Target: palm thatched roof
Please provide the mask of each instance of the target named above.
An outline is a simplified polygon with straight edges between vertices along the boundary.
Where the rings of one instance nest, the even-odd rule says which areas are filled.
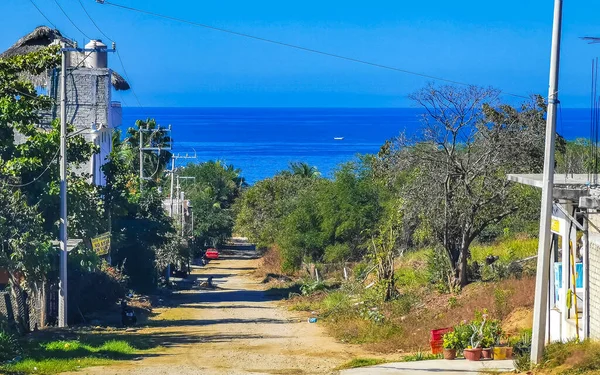
[[[58,42],[63,42],[69,45],[72,45],[72,41],[62,36],[59,30],[53,29],[46,26],[39,26],[30,33],[21,38],[7,50],[1,53],[0,54],[0,58],[6,58],[19,55],[23,55],[34,52]]]
[[[50,28],[46,26],[38,26],[35,30],[21,38],[8,49],[0,54],[0,58],[7,58],[19,55],[22,55],[37,51],[48,46],[62,42],[69,46],[74,47],[74,42],[62,35],[59,30]],[[113,87],[117,90],[126,90],[130,89],[130,85],[121,75],[112,70],[111,81]],[[45,77],[28,77],[37,85],[43,85],[47,78]],[[82,56],[75,57],[76,60],[81,60],[85,57],[81,54]]]

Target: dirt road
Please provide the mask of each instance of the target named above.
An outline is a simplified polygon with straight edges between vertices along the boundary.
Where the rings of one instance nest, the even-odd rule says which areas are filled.
[[[308,323],[306,317],[288,311],[273,297],[263,291],[264,287],[252,274],[258,262],[253,251],[236,251],[220,260],[210,262],[207,266],[195,268],[191,276],[203,281],[212,275],[216,290],[201,290],[197,288],[178,292],[171,302],[173,307],[156,309],[148,327],[131,334],[144,336],[165,347],[153,356],[142,357],[139,361],[119,362],[111,366],[84,369],[78,373],[101,374],[208,374],[335,374],[334,368],[361,354],[359,348],[338,343],[325,334],[321,325]]]

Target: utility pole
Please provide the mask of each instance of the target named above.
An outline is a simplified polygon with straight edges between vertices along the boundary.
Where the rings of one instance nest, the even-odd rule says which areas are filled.
[[[174,197],[173,193],[174,185],[175,159],[196,159],[197,157],[195,153],[194,156],[190,156],[186,153],[185,157],[179,154],[175,155],[173,154],[171,158],[171,170],[170,172],[171,174],[170,193],[169,198],[170,196],[170,201],[169,216],[173,218],[173,213]]]
[[[157,151],[158,158],[160,158],[161,151],[166,150],[166,151],[171,150],[171,144],[163,145],[156,147],[144,147],[143,136],[144,132],[151,132],[150,139],[151,141],[153,134],[160,132],[171,132],[171,127],[169,124],[169,128],[161,128],[159,125],[157,129],[149,129],[147,125],[145,129],[140,126],[138,130],[139,134],[139,167],[140,189],[140,193],[143,188],[143,181],[151,179],[154,176],[148,177],[144,177],[143,162],[144,151]],[[160,160],[156,161],[160,163]]]
[[[59,295],[59,310],[58,323],[59,327],[67,327],[67,243],[68,239],[67,226],[67,152],[66,141],[67,137],[66,116],[66,100],[67,102],[66,90],[67,86],[66,81],[66,67],[67,51],[63,46],[61,53],[61,77],[60,82],[61,88],[60,111],[61,130],[60,137],[60,227],[59,231],[60,251],[60,262],[59,266],[60,270]]]
[[[59,273],[60,278],[59,283],[58,310],[58,327],[65,327],[68,325],[67,318],[68,294],[67,269],[68,247],[67,194],[67,172],[68,168],[67,157],[67,87],[66,79],[67,73],[67,53],[70,52],[90,53],[102,51],[109,52],[116,52],[116,45],[113,43],[112,49],[102,48],[77,48],[76,44],[72,47],[68,47],[63,43],[61,47],[61,62],[60,85],[61,96],[60,101],[60,172],[59,176],[60,182],[60,190],[59,194],[60,204],[60,223],[59,234],[60,250]]]
[[[548,304],[549,285],[550,249],[552,232],[550,231],[553,201],[556,124],[556,117],[558,101],[558,89],[560,54],[561,33],[562,29],[562,14],[563,0],[555,0],[549,84],[548,107],[545,142],[545,150],[540,221],[538,254],[537,259],[537,266],[532,337],[531,362],[536,365],[542,360],[545,344],[545,340]]]

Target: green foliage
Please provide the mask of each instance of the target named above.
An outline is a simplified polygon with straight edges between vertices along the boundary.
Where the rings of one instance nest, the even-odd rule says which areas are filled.
[[[20,346],[15,336],[8,332],[0,329],[0,363],[10,360],[17,356],[21,350]]]
[[[385,360],[374,358],[355,358],[343,365],[338,368],[339,370],[364,367],[370,366],[374,366],[386,362]]]
[[[68,307],[69,321],[74,322],[78,322],[88,314],[96,312],[108,310],[114,306],[126,294],[128,277],[123,274],[119,269],[110,266],[104,261],[100,260],[93,251],[79,247],[70,252],[68,260],[69,264],[68,280],[69,284],[69,303]]]
[[[139,161],[132,150],[136,143],[130,139],[136,135],[136,130],[132,128],[127,132],[131,138],[121,142],[117,131],[113,140],[113,150],[109,156],[109,161],[102,167],[106,177],[106,185],[103,190],[107,209],[112,224],[112,260],[130,279],[130,285],[133,289],[144,292],[153,290],[157,283],[157,272],[162,272],[162,267],[174,258],[180,249],[173,245],[175,229],[172,220],[167,216],[163,206],[163,199],[156,186],[158,182],[153,180],[146,182],[143,192],[139,192],[139,179],[136,175]],[[158,169],[164,168],[167,160],[162,156],[156,158],[155,163],[162,163]],[[158,127],[153,121],[137,122],[137,127],[146,125]],[[169,142],[164,138],[149,138],[154,146],[159,145],[155,142]],[[156,133],[155,137],[159,137],[160,133]]]
[[[443,335],[443,347],[446,349],[454,349],[458,350],[463,349],[462,344],[460,333],[456,331],[451,331]]]
[[[132,359],[138,351],[125,341],[119,340],[113,340],[107,341],[99,345],[92,345],[75,340],[63,341],[61,340],[42,343],[36,346],[27,348],[24,353],[25,358],[17,362],[4,365],[0,367],[1,372],[11,374],[56,374],[69,371],[75,371],[85,367],[103,365],[109,364],[113,360],[121,360]]]
[[[531,354],[532,334],[531,330],[526,330],[521,333],[518,338],[513,344],[513,363],[516,369],[521,372],[529,371],[532,366],[531,359]]]
[[[575,340],[564,343],[560,342],[552,343],[545,348],[544,357],[544,361],[541,367],[545,369],[560,369],[561,374],[589,374],[600,372],[600,345],[597,341],[587,340],[580,342]]]
[[[426,352],[418,351],[417,353],[410,355],[408,355],[403,358],[403,362],[410,362],[421,361],[439,359],[443,357],[439,354],[434,354]]]
[[[320,281],[312,280],[307,280],[300,285],[300,290],[302,294],[302,295],[307,296],[311,295],[317,292],[326,290],[327,288],[326,284]]]
[[[454,274],[451,264],[443,248],[435,248],[428,254],[427,263],[427,269],[429,277],[429,282],[434,285],[437,290],[442,293],[447,293],[452,291],[452,282]]]
[[[235,169],[232,165],[227,165],[220,161],[209,161],[204,163],[190,164],[180,169],[180,176],[194,177],[194,180],[190,180],[185,184],[186,197],[191,200],[195,219],[194,226],[194,242],[201,247],[214,247],[231,237],[235,220],[235,212],[232,207],[235,201],[240,195],[242,190],[246,185],[239,169]]]

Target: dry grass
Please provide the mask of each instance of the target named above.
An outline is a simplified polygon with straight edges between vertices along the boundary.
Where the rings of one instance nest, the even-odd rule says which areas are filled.
[[[547,347],[544,358],[544,362],[535,373],[540,374],[596,374],[600,373],[600,342],[595,341],[573,342],[563,343],[553,343]]]
[[[279,275],[281,272],[282,260],[281,255],[279,249],[275,246],[274,246],[267,249],[263,255],[255,272],[256,276],[264,279],[269,275]]]
[[[496,283],[476,283],[468,286],[458,295],[441,294],[431,291],[415,296],[405,295],[396,301],[384,304],[380,310],[386,318],[381,324],[360,317],[360,306],[355,305],[356,301],[340,292],[322,293],[308,297],[296,297],[291,301],[293,309],[304,311],[318,311],[325,319],[325,324],[331,334],[343,342],[364,344],[368,350],[378,353],[404,353],[416,351],[429,351],[429,330],[453,326],[466,319],[471,319],[477,311],[487,309],[492,317],[503,318],[507,316],[513,327],[517,324],[525,325],[523,314],[513,314],[513,311],[526,311],[533,307],[533,294],[528,292],[534,289],[534,278],[504,280]],[[330,314],[333,306],[341,303],[343,307]],[[340,300],[347,297],[347,301]]]

